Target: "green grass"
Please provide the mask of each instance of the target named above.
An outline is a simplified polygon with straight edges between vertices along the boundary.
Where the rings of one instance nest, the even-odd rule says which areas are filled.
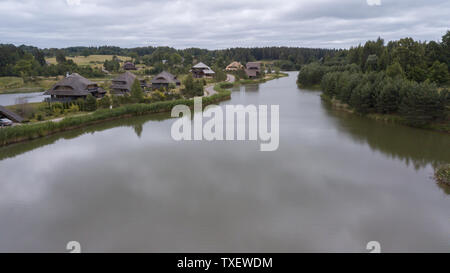
[[[57,77],[38,77],[34,78],[34,80],[26,82],[20,77],[0,77],[0,94],[24,93],[37,92],[41,92],[48,89],[57,81]]]

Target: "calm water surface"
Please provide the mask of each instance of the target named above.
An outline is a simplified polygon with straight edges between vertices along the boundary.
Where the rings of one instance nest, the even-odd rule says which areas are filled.
[[[44,99],[49,97],[51,96],[42,95],[45,93],[43,92],[35,92],[31,93],[23,93],[5,94],[1,94],[0,97],[0,105],[5,106],[18,104],[18,100],[22,98],[26,100],[29,103],[40,102],[44,101]]]
[[[66,242],[73,240],[79,241],[84,251],[165,251],[226,251],[299,252],[346,251],[365,252],[367,241],[378,240],[383,251],[450,251],[450,190],[437,185],[432,179],[434,165],[450,162],[450,135],[376,122],[333,110],[320,101],[319,92],[298,89],[295,83],[296,75],[293,71],[290,76],[263,84],[243,86],[234,90],[231,100],[220,104],[280,104],[280,146],[276,152],[260,152],[257,142],[176,142],[169,136],[173,120],[164,115],[142,117],[117,121],[49,137],[0,149],[0,251],[65,251]]]

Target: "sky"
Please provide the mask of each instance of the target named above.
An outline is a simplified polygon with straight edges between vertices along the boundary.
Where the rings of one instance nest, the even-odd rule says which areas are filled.
[[[211,49],[235,47],[291,46],[296,47],[345,48],[381,37],[387,41],[408,37],[423,41],[438,40],[450,29],[450,1],[446,0],[272,0],[157,0],[153,1],[133,0],[0,0],[0,43],[23,44],[37,46],[41,48],[77,46],[93,46],[110,45],[130,48],[141,46],[169,46],[177,48],[197,47]]]

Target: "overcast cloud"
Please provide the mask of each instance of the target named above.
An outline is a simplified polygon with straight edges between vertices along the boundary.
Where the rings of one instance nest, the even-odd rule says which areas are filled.
[[[197,47],[212,49],[243,46],[247,47],[260,46],[287,46],[343,48],[362,43],[369,39],[375,39],[380,36],[388,40],[410,37],[419,40],[439,40],[450,27],[450,1],[446,0],[272,0],[194,0],[190,1],[164,0],[149,1],[137,0],[0,0],[0,43],[26,44],[41,47],[91,46],[110,45],[125,47],[148,46],[170,46],[178,48]]]

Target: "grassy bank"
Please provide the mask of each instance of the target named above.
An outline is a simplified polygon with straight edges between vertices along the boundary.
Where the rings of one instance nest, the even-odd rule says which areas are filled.
[[[147,104],[132,104],[110,109],[101,109],[86,115],[81,116],[67,117],[59,122],[46,122],[22,125],[11,127],[0,129],[0,146],[34,139],[57,133],[66,131],[111,120],[127,117],[137,116],[155,113],[167,112],[171,111],[174,106],[181,104],[193,107],[193,100],[189,99],[179,99],[181,100],[166,101]],[[206,105],[219,102],[230,98],[231,92],[226,90],[212,96],[203,98],[203,105]]]
[[[373,120],[391,123],[394,123],[412,127],[404,118],[397,114],[388,114],[370,113],[363,116]],[[321,96],[322,100],[330,104],[333,108],[350,113],[355,113],[357,112],[347,104],[345,104],[334,98],[330,98],[330,97],[322,93]],[[418,127],[416,128],[427,129],[446,133],[450,133],[450,122],[449,121],[441,123],[431,123],[424,126]]]
[[[175,105],[186,105],[193,108],[193,99],[178,99],[180,100],[165,101],[145,104],[145,103],[123,105],[119,107],[111,109],[100,109],[93,112],[82,115],[70,116],[65,118],[58,122],[48,121],[21,125],[0,129],[0,146],[26,141],[62,132],[121,118],[145,115],[150,114],[166,112],[170,112]],[[279,74],[268,74],[265,78],[261,79],[239,81],[234,83],[222,82],[215,84],[214,88],[218,93],[208,97],[204,97],[202,102],[204,106],[226,100],[231,98],[231,91],[226,89],[240,84],[259,83],[278,78],[287,76],[289,74],[281,73]]]
[[[265,74],[267,75],[263,78],[251,79],[242,79],[236,82],[236,84],[252,84],[263,83],[272,80],[280,78],[290,76],[286,73],[281,73],[277,74]]]
[[[298,82],[297,81],[297,85],[299,88],[311,90],[317,90],[317,91],[321,90],[321,88],[320,84],[310,85],[306,86],[301,84]]]
[[[440,183],[450,186],[450,164],[448,164],[439,167],[435,169],[435,176],[434,176],[437,182]]]

